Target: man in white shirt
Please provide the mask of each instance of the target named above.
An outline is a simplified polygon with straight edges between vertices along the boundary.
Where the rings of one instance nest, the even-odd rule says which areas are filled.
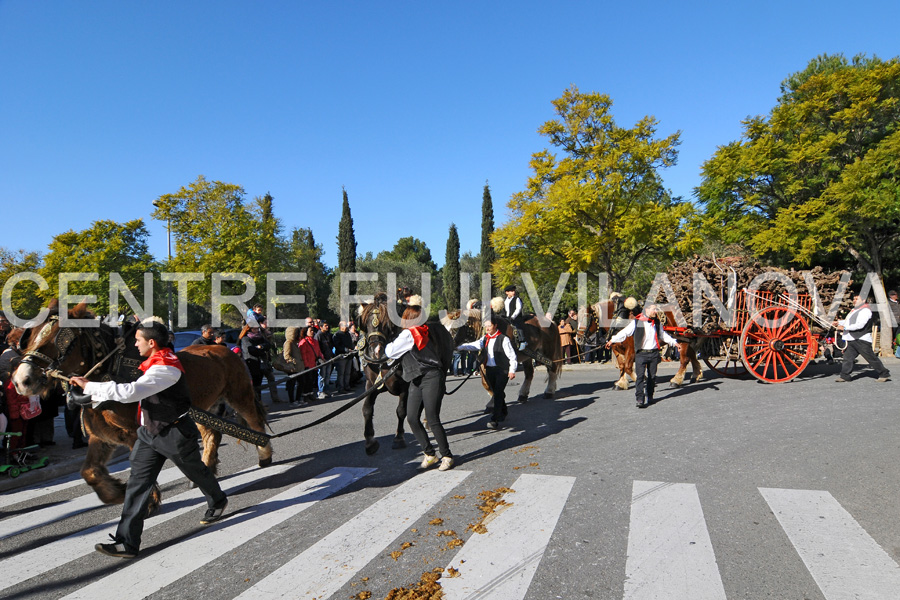
[[[504,290],[507,297],[504,301],[504,316],[509,319],[513,326],[515,335],[519,343],[517,348],[524,351],[526,344],[526,340],[523,329],[524,323],[523,302],[517,293],[517,289],[515,285],[508,285]]]
[[[500,424],[507,416],[507,408],[505,400],[505,388],[508,382],[515,378],[515,373],[518,365],[515,351],[508,337],[502,334],[499,329],[500,321],[496,316],[492,316],[490,320],[485,322],[484,327],[486,335],[475,342],[458,346],[457,351],[475,351],[479,352],[476,362],[485,366],[485,378],[492,392],[493,398],[493,404],[492,417],[488,424],[488,428],[496,430],[500,428]]]
[[[840,382],[849,382],[851,373],[854,367],[857,356],[862,356],[878,374],[878,382],[889,382],[890,374],[872,349],[872,320],[873,314],[866,301],[858,294],[854,298],[854,309],[850,311],[845,319],[834,322],[836,330],[841,332],[847,346],[843,353],[843,361],[840,375],[835,381]]]
[[[144,374],[132,383],[92,382],[81,376],[72,377],[69,383],[81,387],[94,404],[106,401],[129,403],[140,402],[140,425],[131,455],[131,473],[127,484],[121,519],[111,543],[97,544],[94,549],[106,555],[127,559],[137,556],[152,489],[166,460],[170,460],[203,492],[209,507],[201,521],[205,526],[221,519],[227,505],[227,498],[213,475],[202,461],[197,442],[199,435],[196,425],[188,413],[191,405],[184,369],[176,355],[166,345],[168,331],[161,323],[151,322],[142,325],[137,329],[135,346],[145,361],[139,366]]]
[[[677,340],[663,330],[659,321],[656,317],[657,309],[655,305],[648,305],[641,314],[607,342],[606,347],[610,348],[613,344],[622,342],[628,337],[634,336],[636,384],[636,407],[645,408],[652,403],[656,380],[657,367],[661,359],[660,350],[660,342],[671,345],[677,344]]]

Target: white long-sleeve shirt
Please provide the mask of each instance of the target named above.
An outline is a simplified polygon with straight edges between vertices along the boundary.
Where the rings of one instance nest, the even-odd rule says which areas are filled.
[[[505,311],[509,319],[515,320],[522,315],[523,305],[521,300],[517,295],[512,297],[509,297],[504,300]]]
[[[182,373],[176,366],[155,365],[148,368],[146,372],[133,382],[126,383],[106,382],[87,382],[83,392],[92,396],[94,406],[105,401],[115,401],[123,403],[132,403],[137,402],[165,390],[177,382]]]
[[[415,344],[412,334],[408,329],[404,329],[395,340],[387,344],[385,351],[386,356],[390,359],[395,359],[400,357],[413,348]]]
[[[652,350],[660,348],[660,340],[657,339],[656,328],[652,322],[639,319],[634,319],[625,328],[611,338],[609,342],[616,343],[620,343],[634,334],[636,326],[639,322],[644,328],[644,337],[641,348],[635,348],[635,350]],[[671,345],[679,344],[677,340],[671,336],[664,330],[662,330],[662,342]]]
[[[861,330],[867,326],[873,315],[871,310],[865,303],[861,306],[850,311],[845,319],[838,321],[838,324],[844,328],[842,335],[844,340],[855,340],[872,342],[871,329],[866,333],[862,335],[856,334],[855,336],[852,332]]]
[[[502,349],[509,362],[509,373],[515,373],[518,365],[515,351],[508,337],[503,335]],[[496,367],[496,361],[494,355],[497,337],[489,338],[487,350],[487,359],[486,366],[491,367]],[[484,347],[484,341],[485,337],[481,337],[475,342],[464,344],[457,347],[457,351],[476,351],[480,352]]]

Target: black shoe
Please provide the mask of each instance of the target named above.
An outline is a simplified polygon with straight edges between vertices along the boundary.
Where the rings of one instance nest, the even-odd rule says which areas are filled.
[[[639,408],[646,408],[648,405],[649,404],[645,401],[636,401],[636,407]]]
[[[226,498],[216,507],[208,508],[204,516],[200,522],[204,525],[209,525],[221,519],[228,504],[228,499]]]
[[[495,421],[490,421],[486,424],[488,429],[497,430],[500,428],[499,423]]]
[[[95,545],[95,550],[106,555],[126,559],[131,559],[136,557],[139,552],[128,550],[124,543],[116,541],[116,540],[110,533],[110,537],[114,543],[98,544]]]

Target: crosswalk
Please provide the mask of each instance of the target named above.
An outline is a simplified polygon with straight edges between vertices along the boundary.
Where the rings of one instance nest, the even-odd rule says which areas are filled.
[[[33,510],[17,510],[0,519],[0,597],[111,600],[146,598],[189,578],[216,578],[215,564],[292,523],[302,523],[311,509],[339,502],[349,489],[363,488],[376,469],[338,466],[299,483],[270,487],[279,491],[207,528],[195,527],[174,542],[131,561],[112,561],[93,552],[93,545],[115,530],[117,519],[104,512],[103,521],[40,544],[30,541],[19,551],[15,542],[75,516],[90,522],[98,502],[92,493],[58,501],[52,497],[72,487],[69,479],[4,495],[0,507],[8,508],[48,499]],[[459,468],[446,472],[428,471],[371,495],[370,502],[341,517],[341,524],[295,555],[282,557],[263,574],[228,592],[225,596],[242,600],[347,598],[347,588],[367,580],[364,574],[394,563],[403,534],[423,529],[436,512],[451,505],[473,472]],[[447,547],[425,561],[421,571],[444,568],[439,584],[447,600],[478,599],[525,600],[548,549],[553,539],[578,479],[568,476],[525,473],[494,494],[496,501],[473,532],[447,531]],[[695,484],[634,480],[632,485],[626,551],[618,597],[627,600],[723,600],[729,597]],[[900,597],[900,566],[827,491],[757,488],[761,498],[826,600],[895,600]],[[163,510],[146,522],[145,531],[161,528],[190,513],[202,514],[206,502],[196,489],[166,499]],[[287,464],[264,469],[252,468],[221,479],[222,487],[230,495],[250,487],[265,489],[291,468]],[[69,569],[78,585],[47,586],[45,581],[60,569]],[[180,472],[172,468],[162,472],[159,483],[179,482]],[[88,555],[93,559],[82,575],[77,570]]]

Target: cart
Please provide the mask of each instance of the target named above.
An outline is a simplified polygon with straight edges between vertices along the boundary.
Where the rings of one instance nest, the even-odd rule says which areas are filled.
[[[701,357],[710,369],[723,376],[733,378],[744,376],[748,372],[761,381],[769,383],[780,383],[789,381],[801,373],[818,353],[820,344],[828,333],[830,325],[816,316],[811,295],[798,293],[795,299],[784,293],[779,294],[769,291],[752,292],[744,288],[736,294],[735,305],[729,322],[723,328],[700,334],[689,328],[664,327],[670,334],[684,338],[703,338],[699,346]]]
[[[46,467],[49,463],[49,456],[37,457],[30,452],[39,448],[38,444],[14,450],[9,449],[11,437],[17,436],[21,436],[22,432],[0,432],[3,442],[3,462],[0,466],[0,474],[6,473],[10,478],[17,478],[21,473],[36,469]]]

